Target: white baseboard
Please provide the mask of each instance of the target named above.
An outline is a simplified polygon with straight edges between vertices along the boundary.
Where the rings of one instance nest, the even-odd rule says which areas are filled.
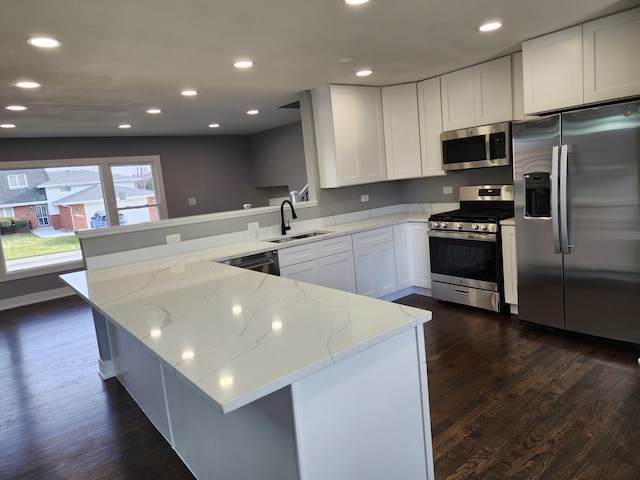
[[[43,291],[11,298],[0,300],[0,311],[6,310],[14,308],[38,303],[74,295],[76,293],[69,287],[66,286],[61,288]]]

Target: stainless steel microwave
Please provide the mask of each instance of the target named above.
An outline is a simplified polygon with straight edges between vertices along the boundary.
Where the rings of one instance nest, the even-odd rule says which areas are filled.
[[[499,166],[509,165],[511,161],[511,121],[445,132],[441,134],[443,170],[455,170]]]

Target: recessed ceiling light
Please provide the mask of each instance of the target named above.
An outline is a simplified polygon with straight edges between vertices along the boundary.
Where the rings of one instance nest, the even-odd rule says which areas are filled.
[[[41,85],[40,83],[33,81],[18,81],[14,83],[14,85],[20,88],[31,89],[40,87]]]
[[[157,108],[151,108],[146,111],[149,114],[160,114],[162,112],[161,109]]]
[[[190,89],[186,89],[181,92],[181,95],[186,96],[194,96],[198,95],[198,91],[196,90]]]
[[[479,28],[479,30],[483,32],[487,32],[492,31],[499,29],[502,25],[502,23],[498,21],[494,21],[483,24]]]
[[[254,109],[247,111],[247,114],[250,115],[256,115],[260,112],[258,111],[260,110]]]
[[[237,68],[242,69],[251,68],[254,64],[254,62],[250,60],[239,60],[241,61],[237,61],[232,65]]]
[[[9,105],[4,108],[11,111],[23,111],[27,109],[27,107],[20,105]]]
[[[61,42],[56,39],[49,37],[32,37],[26,40],[30,45],[42,48],[54,48],[60,46]]]
[[[368,69],[364,69],[357,72],[356,73],[357,76],[362,77],[371,75],[373,73],[372,70]]]
[[[118,127],[118,128],[123,129],[128,129],[132,127],[131,124],[120,124]]]
[[[15,128],[17,126],[14,124],[10,124],[6,123],[8,124],[0,124],[0,128],[11,129],[11,128]]]
[[[209,128],[219,128],[220,126],[220,124],[216,123],[211,123],[213,124],[209,124]]]
[[[350,5],[359,5],[364,4],[369,2],[369,0],[344,0],[345,4]]]

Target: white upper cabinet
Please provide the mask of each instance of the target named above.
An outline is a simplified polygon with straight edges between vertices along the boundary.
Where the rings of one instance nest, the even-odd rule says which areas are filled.
[[[498,59],[470,67],[447,74],[441,76],[443,130],[447,131],[505,121],[512,120],[513,112],[511,76],[511,57],[507,56]]]
[[[439,135],[443,132],[442,117],[441,90],[440,77],[434,78],[422,81],[417,84],[420,143],[422,167],[422,177],[446,175],[442,168],[442,146]]]
[[[385,159],[381,91],[379,87],[370,87],[335,85],[331,85],[312,90],[312,98],[321,188],[330,188],[382,181],[386,179],[386,164]]]
[[[527,41],[523,42],[523,84],[525,113],[529,114],[555,110],[583,103],[582,46],[582,26],[577,26],[572,28]]]
[[[640,62],[638,58],[638,49],[640,45],[640,8],[631,10],[583,24],[584,95],[584,103],[591,103],[632,96],[640,94]]]
[[[422,174],[418,112],[417,88],[415,83],[381,87],[383,112],[387,178],[391,180],[420,177]]]
[[[640,43],[640,8],[636,8],[541,37],[523,43],[523,77],[525,113],[538,113],[633,96],[640,94],[640,64],[637,60],[637,50]]]
[[[474,93],[473,68],[470,67],[447,74],[441,76],[442,114],[444,131],[459,129],[475,125],[475,108]]]

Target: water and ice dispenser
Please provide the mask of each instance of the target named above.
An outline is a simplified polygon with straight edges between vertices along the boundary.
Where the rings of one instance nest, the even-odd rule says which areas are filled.
[[[524,216],[528,218],[551,218],[551,173],[543,172],[524,174],[525,196],[525,209]]]

